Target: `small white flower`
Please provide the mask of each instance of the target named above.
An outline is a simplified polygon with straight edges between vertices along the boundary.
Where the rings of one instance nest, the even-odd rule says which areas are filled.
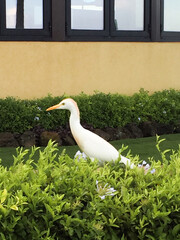
[[[103,196],[98,196],[103,200],[104,200],[106,196],[104,194]]]
[[[87,158],[86,154],[84,152],[80,153],[82,152],[78,150],[75,155],[74,158],[78,158],[78,161],[81,157],[82,158],[86,160]]]
[[[142,165],[146,165],[148,163],[144,160],[143,159]]]
[[[151,174],[154,174],[156,170],[154,169],[152,169],[151,172]]]
[[[140,168],[143,168],[145,172],[145,174],[147,174],[151,167],[150,164],[149,164],[145,161],[143,160],[142,164],[138,164],[139,169]],[[153,168],[150,172],[152,173],[150,174],[154,174],[156,170],[154,169]]]
[[[87,159],[87,155],[83,152],[82,153],[82,157],[83,159]]]
[[[39,107],[36,108],[40,111],[41,111],[43,110]]]
[[[150,167],[150,165],[148,164],[146,164],[145,168],[147,171]]]
[[[142,118],[138,117],[138,120],[141,121],[141,119]]]
[[[110,187],[109,188],[107,182],[104,187],[98,185],[98,180],[96,180],[97,191],[99,194],[99,196],[102,200],[105,199],[106,196],[114,196],[116,191],[114,188]]]
[[[34,119],[35,121],[39,121],[40,118],[36,116]]]
[[[164,110],[163,113],[164,114],[168,113]]]
[[[107,192],[107,194],[111,195],[111,196],[115,195],[113,193],[117,191],[113,188],[109,188]]]

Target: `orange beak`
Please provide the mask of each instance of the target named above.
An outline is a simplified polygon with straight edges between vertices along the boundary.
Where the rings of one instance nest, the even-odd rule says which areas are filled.
[[[56,105],[55,105],[51,107],[50,107],[47,109],[45,110],[48,111],[56,109],[62,105],[58,104]]]

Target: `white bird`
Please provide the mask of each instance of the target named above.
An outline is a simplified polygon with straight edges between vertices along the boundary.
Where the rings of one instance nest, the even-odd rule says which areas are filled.
[[[74,138],[80,149],[89,157],[93,160],[96,159],[100,162],[113,161],[117,160],[120,156],[121,160],[120,162],[121,162],[125,164],[125,165],[129,165],[132,169],[134,166],[134,164],[131,164],[130,160],[127,158],[123,156],[119,155],[119,153],[116,148],[115,148],[108,142],[96,134],[88,130],[83,127],[82,126],[80,122],[80,114],[79,109],[76,102],[73,99],[69,98],[63,100],[58,104],[57,104],[45,110],[48,111],[56,109],[65,109],[70,111],[70,115],[69,122],[71,131]]]

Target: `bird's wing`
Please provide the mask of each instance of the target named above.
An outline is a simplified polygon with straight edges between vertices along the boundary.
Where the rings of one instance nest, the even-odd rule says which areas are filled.
[[[79,131],[77,132],[72,132],[74,133],[73,135],[78,145],[83,152],[92,159],[96,159],[100,161],[101,162],[116,160],[117,160],[119,156],[121,157],[121,158],[120,162],[124,163],[125,165],[129,165],[132,169],[134,166],[129,159],[121,155],[121,156],[119,154],[119,153],[116,148],[115,148],[108,142],[96,134],[86,129],[82,128],[77,130]]]
[[[119,152],[109,143],[99,136],[92,132],[86,129],[83,129],[85,130],[78,134],[79,136],[78,138],[79,144],[78,144],[82,151],[91,158],[95,158],[99,160],[100,161],[107,161],[116,160],[119,156]]]

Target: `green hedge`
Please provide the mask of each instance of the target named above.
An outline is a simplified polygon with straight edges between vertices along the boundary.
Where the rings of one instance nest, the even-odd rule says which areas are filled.
[[[64,153],[59,156],[58,161],[54,160],[56,156],[56,146],[50,141],[45,150],[41,152],[38,163],[33,162],[34,153],[38,148],[32,148],[32,152],[27,162],[23,163],[24,156],[26,155],[28,150],[18,149],[16,158],[14,156],[14,165],[9,170],[1,166],[0,169],[0,240],[96,240],[134,240],[138,239],[147,240],[171,240],[180,239],[180,149],[176,152],[172,152],[170,158],[170,164],[166,159],[166,152],[161,152],[162,159],[158,162],[151,160],[151,168],[147,173],[141,168],[130,169],[123,166],[121,168],[118,162],[106,164],[102,167],[98,166],[97,162],[86,161],[82,159],[78,160],[72,159]],[[138,158],[131,159],[137,164]],[[157,148],[160,149],[158,141]],[[151,172],[152,168],[156,171]]]
[[[79,106],[81,114],[81,119],[82,123],[86,123],[99,128],[124,126],[129,123],[133,122],[138,124],[148,120],[160,123],[171,124],[176,125],[180,119],[180,91],[171,89],[172,90],[165,90],[160,92],[156,92],[151,95],[142,89],[139,93],[137,93],[132,96],[126,96],[118,94],[106,94],[98,92],[92,95],[87,95],[83,93],[77,96],[72,96],[77,102]],[[60,126],[64,126],[67,125],[69,113],[66,111],[58,111],[46,112],[45,110],[52,105],[56,104],[61,101],[65,97],[70,97],[68,96],[64,96],[56,97],[48,96],[42,99],[26,100],[22,100],[9,97],[5,99],[0,99],[0,132],[10,131],[11,132],[19,132],[21,133],[38,125],[46,129],[56,129]]]

